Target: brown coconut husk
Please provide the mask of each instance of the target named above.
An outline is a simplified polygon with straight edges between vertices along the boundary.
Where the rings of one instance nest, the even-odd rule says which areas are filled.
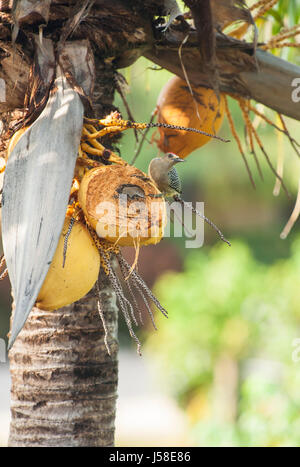
[[[84,212],[87,221],[100,237],[105,239],[109,242],[123,246],[134,246],[138,249],[139,245],[157,244],[161,239],[166,222],[166,212],[164,199],[159,191],[146,174],[134,167],[128,165],[124,166],[111,165],[103,166],[90,170],[83,178],[79,189],[78,200]]]
[[[213,89],[202,87],[194,88],[192,95],[187,83],[175,75],[166,84],[161,91],[157,103],[157,116],[158,122],[170,125],[178,125],[186,127],[192,127],[210,134],[216,135],[222,124],[225,112],[224,103],[224,97],[222,93],[219,100]],[[157,142],[158,147],[164,152],[172,152],[179,155],[184,158],[188,156],[193,151],[209,142],[212,137],[198,133],[193,133],[186,131],[176,131],[166,128],[159,128],[160,138]]]

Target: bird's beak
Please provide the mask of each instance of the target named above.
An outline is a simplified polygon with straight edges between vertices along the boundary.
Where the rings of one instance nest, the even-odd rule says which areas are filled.
[[[181,162],[185,162],[185,159],[179,158],[177,158],[175,162],[177,163]]]

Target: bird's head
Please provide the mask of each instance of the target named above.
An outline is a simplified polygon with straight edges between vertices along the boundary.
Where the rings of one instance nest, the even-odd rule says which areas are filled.
[[[157,157],[152,160],[149,165],[148,172],[150,177],[158,186],[161,191],[165,191],[160,185],[159,179],[163,179],[164,180],[169,178],[167,176],[169,172],[174,166],[176,164],[180,162],[184,162],[184,159],[182,159],[177,155],[173,153],[168,153],[161,157]]]
[[[177,155],[173,153],[167,153],[164,157],[168,163],[172,166],[180,162],[185,162],[185,160],[181,158]]]

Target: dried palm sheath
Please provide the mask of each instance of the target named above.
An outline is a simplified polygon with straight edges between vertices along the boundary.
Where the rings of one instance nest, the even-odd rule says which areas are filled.
[[[47,104],[38,118],[25,132],[18,141],[8,160],[4,178],[3,193],[2,226],[3,247],[15,302],[15,309],[9,344],[10,348],[24,324],[30,311],[36,300],[38,293],[47,273],[54,254],[63,225],[71,186],[82,128],[84,109],[79,96],[69,85],[59,66],[56,71],[56,79]]]

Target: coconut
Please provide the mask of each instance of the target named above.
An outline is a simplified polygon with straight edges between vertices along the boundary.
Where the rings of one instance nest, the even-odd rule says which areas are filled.
[[[100,266],[100,256],[98,250],[85,225],[80,222],[75,222],[67,241],[66,236],[68,231],[71,217],[67,217],[51,264],[44,282],[39,293],[36,304],[37,307],[46,310],[54,310],[70,304],[85,296],[91,289],[95,283],[98,277]],[[65,261],[64,260],[64,254],[65,246],[67,246],[66,250]]]
[[[166,211],[164,199],[162,195],[146,174],[131,166],[108,165],[95,168],[86,173],[81,182],[78,195],[78,200],[88,222],[100,237],[111,243],[123,246],[133,246],[155,244],[161,240],[166,222]]]
[[[163,88],[159,96],[157,103],[157,117],[159,123],[195,128],[211,134],[216,135],[222,124],[225,111],[225,98],[221,92],[219,101],[213,89],[202,87],[193,88],[193,97],[186,82],[174,75]],[[196,149],[206,144],[210,141],[211,137],[202,134],[165,128],[159,128],[160,138],[157,142],[158,147],[164,152],[173,152],[183,158],[187,156]]]

